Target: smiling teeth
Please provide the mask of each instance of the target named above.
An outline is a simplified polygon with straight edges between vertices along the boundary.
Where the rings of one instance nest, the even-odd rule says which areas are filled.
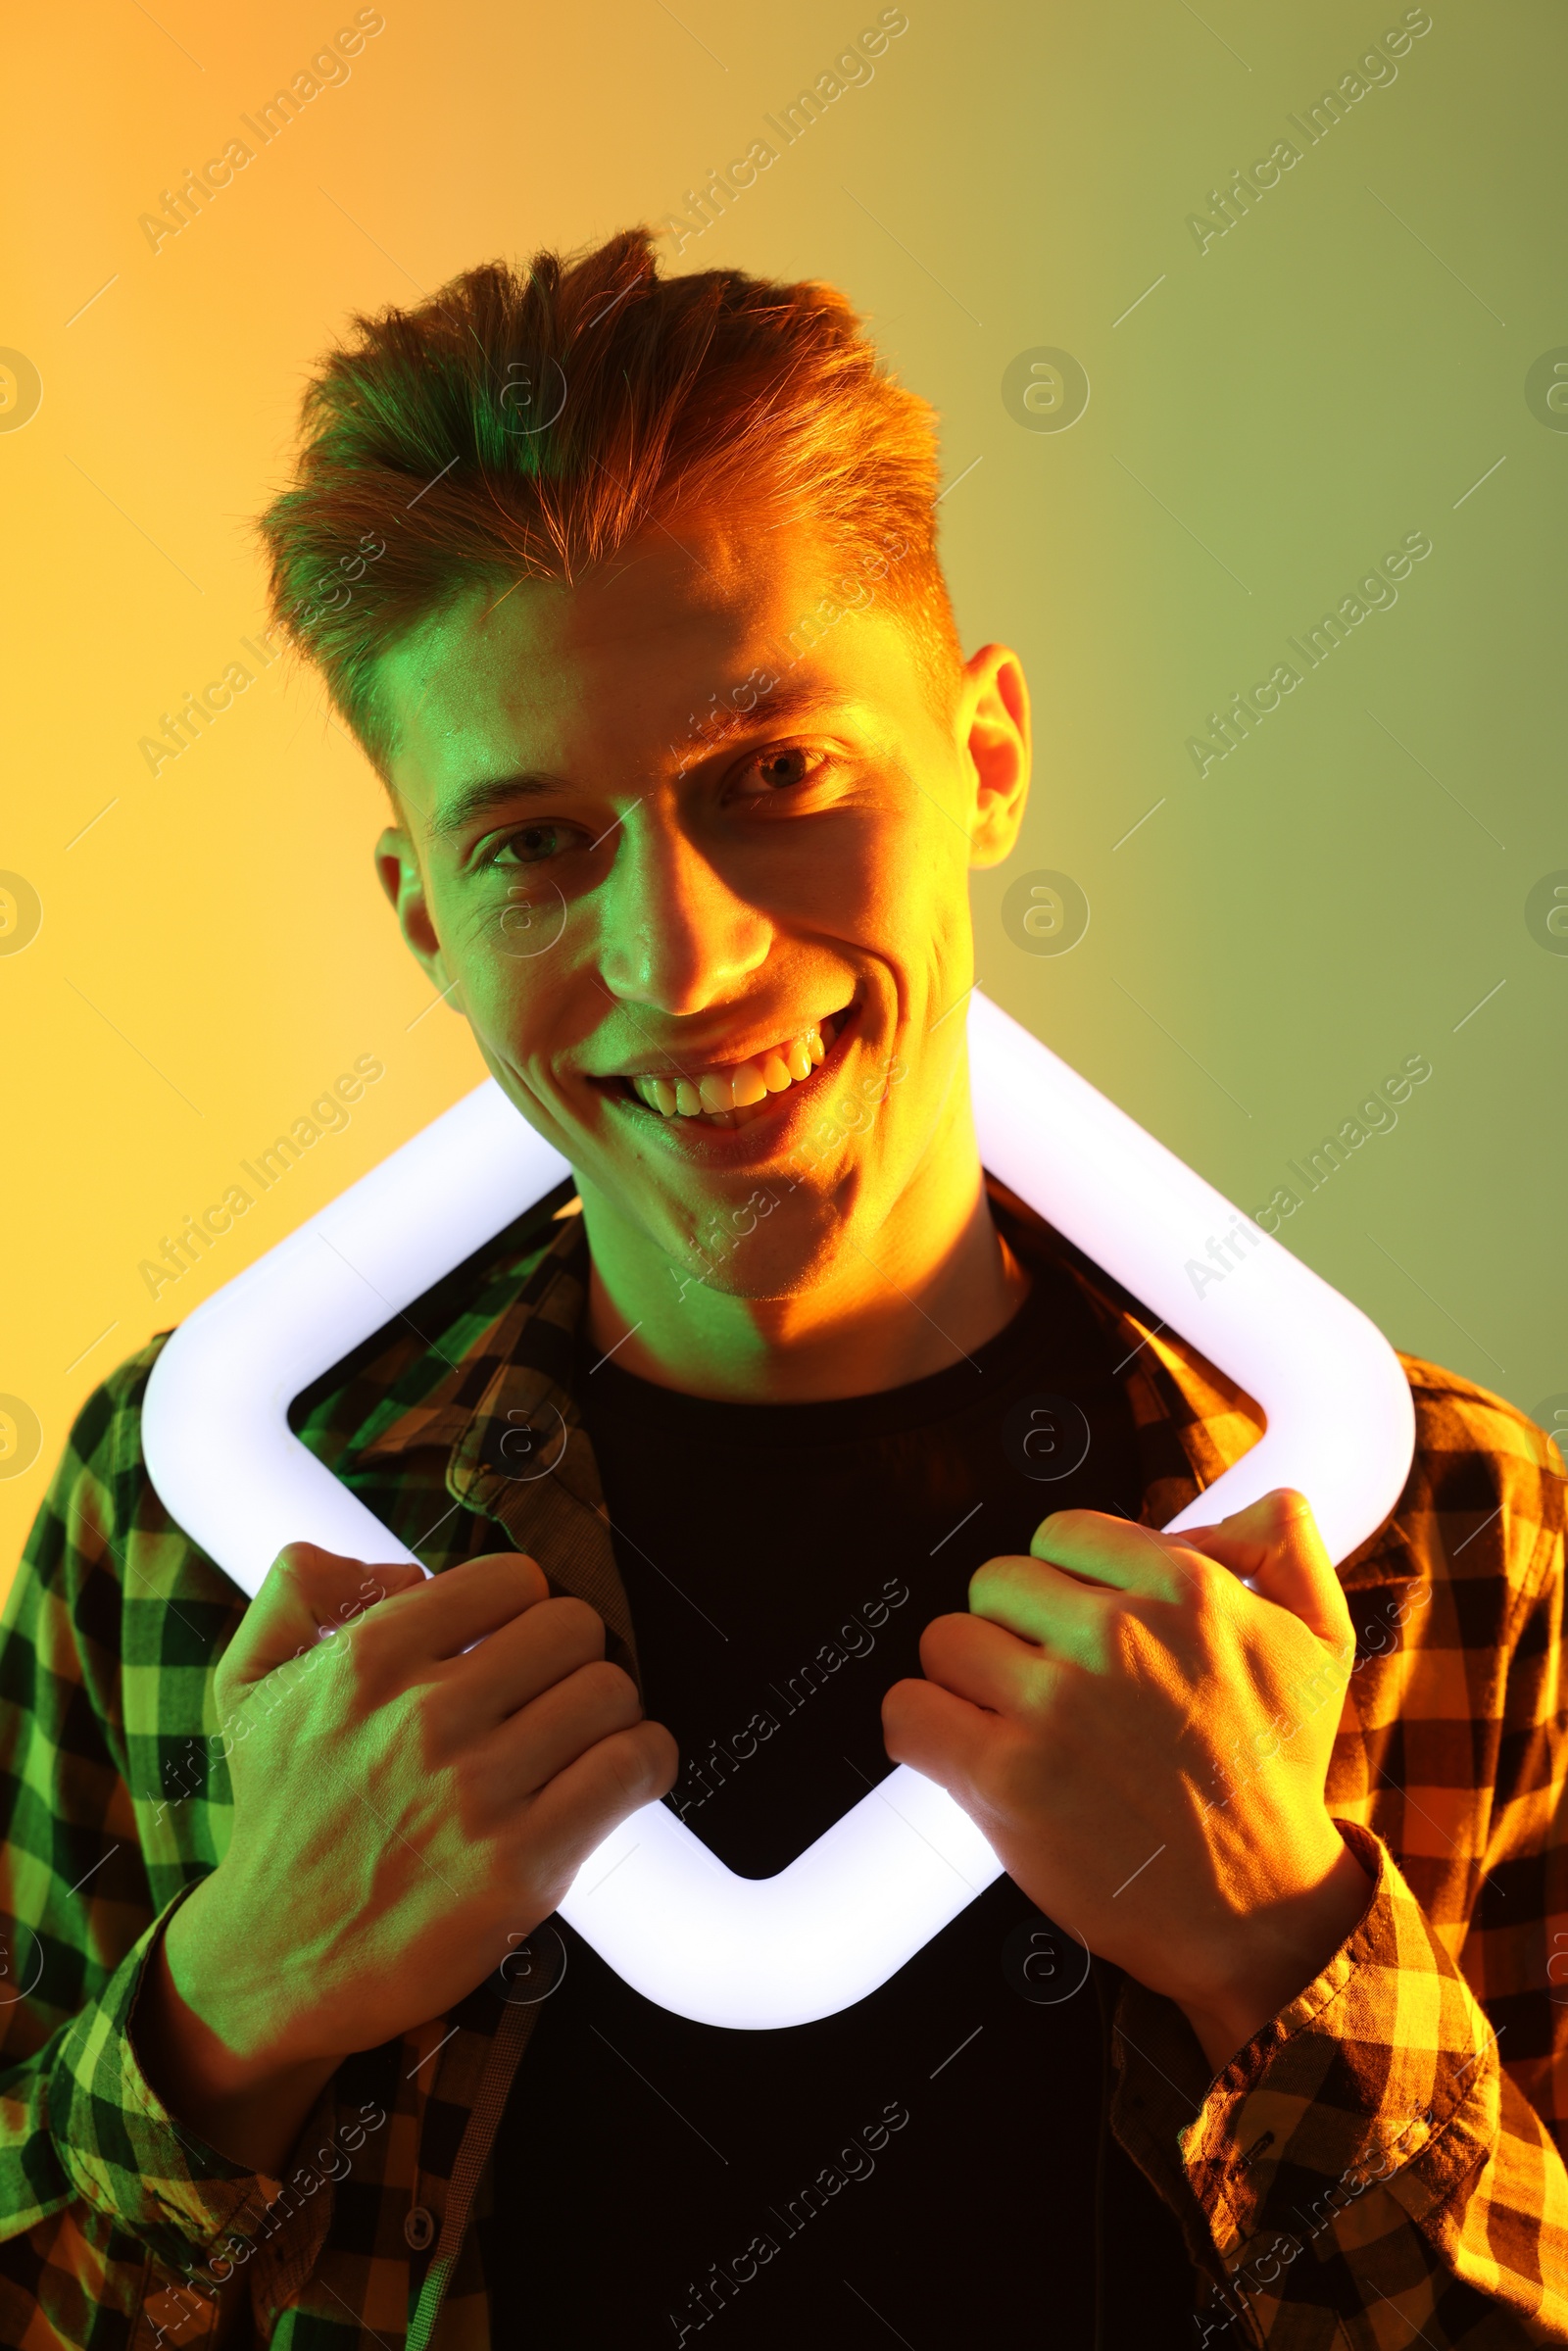
[[[747,1109],[808,1078],[824,1059],[837,1032],[837,1022],[830,1016],[798,1037],[741,1062],[704,1071],[695,1079],[684,1077],[672,1080],[656,1075],[635,1076],[628,1081],[644,1104],[665,1116],[704,1117],[728,1123],[733,1109]]]

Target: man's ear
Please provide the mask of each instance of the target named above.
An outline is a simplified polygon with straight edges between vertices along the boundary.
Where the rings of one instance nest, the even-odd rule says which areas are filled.
[[[1003,862],[1014,847],[1023,817],[1030,779],[1031,728],[1028,687],[1018,656],[1005,646],[988,644],[966,661],[958,723],[966,729],[964,746],[973,770],[975,798],[969,863],[975,869]]]
[[[395,911],[404,940],[435,987],[456,1009],[463,1009],[460,989],[452,988],[444,955],[429,909],[424,880],[412,841],[402,826],[387,826],[376,843],[374,860],[378,879]]]

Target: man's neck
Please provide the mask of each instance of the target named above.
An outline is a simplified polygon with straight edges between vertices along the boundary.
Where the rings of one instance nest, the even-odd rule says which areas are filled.
[[[591,1184],[581,1187],[591,1261],[587,1331],[597,1355],[646,1380],[694,1395],[757,1402],[827,1399],[893,1389],[961,1361],[1006,1325],[1029,1293],[1029,1277],[994,1224],[970,1127],[967,1151],[948,1151],[876,1229],[868,1245],[850,1235],[808,1288],[761,1299],[726,1294],[712,1281],[678,1284],[668,1259]]]

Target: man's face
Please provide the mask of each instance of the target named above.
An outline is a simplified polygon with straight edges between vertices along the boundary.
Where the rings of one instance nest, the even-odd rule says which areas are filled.
[[[973,974],[966,870],[1004,857],[1016,835],[1026,785],[1028,715],[1021,671],[1001,647],[976,654],[939,715],[902,620],[860,569],[831,562],[799,530],[688,523],[680,541],[657,531],[570,589],[534,582],[478,592],[387,656],[379,679],[397,741],[390,773],[403,819],[378,844],[378,867],[412,949],[469,1023],[489,1068],[514,1105],[572,1164],[589,1216],[612,1214],[679,1269],[740,1298],[780,1298],[827,1279],[846,1250],[867,1249],[936,1153],[969,1135],[963,1009]],[[739,1101],[728,1116],[662,1114],[633,1085],[666,1102]],[[832,1038],[818,1066],[803,1060],[797,1040]]]

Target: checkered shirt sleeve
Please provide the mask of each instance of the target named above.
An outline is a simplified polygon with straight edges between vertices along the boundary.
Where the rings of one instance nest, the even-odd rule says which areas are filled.
[[[1419,1358],[1403,1357],[1417,1410],[1417,1447],[1408,1485],[1391,1522],[1340,1567],[1359,1638],[1326,1789],[1329,1808],[1374,1885],[1362,1921],[1319,1976],[1212,2080],[1180,2011],[1132,1983],[1123,1984],[1117,2017],[1115,2129],[1183,2222],[1196,2266],[1210,2280],[1198,2315],[1200,2344],[1309,2351],[1349,2343],[1359,2351],[1439,2351],[1568,2341],[1568,1753],[1563,1686],[1564,1480],[1544,1435],[1503,1399]]]

